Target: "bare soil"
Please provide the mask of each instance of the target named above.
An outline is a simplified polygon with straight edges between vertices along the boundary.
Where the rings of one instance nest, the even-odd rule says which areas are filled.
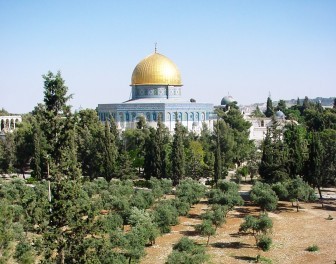
[[[313,263],[319,264],[330,263],[336,263],[336,207],[335,190],[329,189],[325,197],[331,197],[324,200],[325,204],[323,209],[319,202],[313,203],[301,203],[299,212],[296,212],[296,207],[292,207],[291,202],[279,202],[278,210],[269,214],[273,221],[273,231],[271,235],[273,242],[271,250],[267,252],[262,252],[256,248],[254,236],[248,235],[239,235],[238,230],[240,225],[243,221],[244,216],[251,214],[258,215],[260,210],[257,206],[252,205],[247,201],[244,206],[238,207],[229,213],[225,224],[217,230],[216,235],[210,238],[210,242],[206,250],[210,257],[209,263],[250,263],[254,262],[258,254],[269,259],[274,263],[284,264]],[[205,246],[207,238],[199,236],[194,230],[194,226],[201,222],[200,216],[208,207],[206,200],[202,200],[199,204],[194,205],[191,209],[188,217],[180,217],[178,226],[172,227],[172,232],[164,235],[158,238],[155,245],[145,249],[147,254],[141,261],[142,264],[163,264],[172,250],[172,246],[183,236],[186,236]],[[307,247],[312,245],[317,245],[320,249],[315,252],[307,252]],[[250,187],[249,185],[242,185],[241,194],[246,193]],[[330,214],[333,220],[326,220]]]

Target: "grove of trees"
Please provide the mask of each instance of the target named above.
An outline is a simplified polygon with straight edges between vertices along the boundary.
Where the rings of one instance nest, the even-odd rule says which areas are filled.
[[[248,138],[251,124],[244,119],[235,101],[224,109],[218,109],[213,131],[205,125],[199,135],[189,131],[176,120],[175,131],[172,136],[159,118],[156,128],[149,127],[144,119],[140,118],[135,129],[128,129],[120,133],[112,116],[104,123],[100,122],[96,110],[86,109],[73,113],[69,104],[71,97],[60,72],[44,74],[44,100],[29,113],[23,116],[23,121],[13,133],[7,133],[0,143],[0,174],[21,173],[24,179],[0,180],[0,264],[15,260],[19,263],[136,263],[145,255],[145,247],[155,244],[157,236],[170,232],[172,226],[178,223],[178,217],[188,215],[190,208],[205,198],[210,208],[202,215],[202,223],[194,227],[197,233],[207,238],[206,246],[221,225],[225,224],[227,215],[234,207],[243,205],[244,201],[239,193],[239,185],[226,178],[229,170],[237,168],[237,176],[256,178],[259,171],[262,182],[255,183],[250,194],[252,202],[258,205],[263,212],[259,217],[246,218],[239,231],[256,233],[256,246],[267,251],[272,241],[268,235],[272,225],[266,213],[275,209],[280,198],[295,202],[299,211],[299,201],[307,201],[316,199],[312,186],[320,191],[323,186],[335,183],[336,169],[336,109],[323,109],[319,104],[311,104],[307,98],[302,104],[287,108],[283,101],[278,106],[293,122],[282,130],[275,123],[268,131],[262,146],[260,161],[255,144]],[[183,237],[175,246],[166,263],[204,263],[208,258],[205,248]],[[275,110],[269,98],[266,116],[272,116]],[[199,178],[207,178],[208,187],[198,182]]]

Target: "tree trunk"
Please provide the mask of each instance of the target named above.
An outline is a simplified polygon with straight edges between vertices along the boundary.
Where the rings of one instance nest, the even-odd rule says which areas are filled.
[[[296,202],[297,208],[297,212],[299,212],[299,200],[297,198]]]
[[[321,188],[322,187],[318,186],[317,187],[321,201],[322,204],[322,208],[324,208],[323,198]]]
[[[131,261],[132,257],[130,257],[129,260],[129,264],[131,264]]]
[[[208,237],[207,244],[206,246],[208,246],[210,238],[210,234]]]

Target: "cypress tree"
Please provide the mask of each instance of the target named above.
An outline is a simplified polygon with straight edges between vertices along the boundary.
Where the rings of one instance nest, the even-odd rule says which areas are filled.
[[[173,182],[175,185],[177,184],[184,178],[185,174],[185,155],[183,141],[183,131],[182,124],[178,121],[177,120],[175,127],[175,132],[173,137],[173,141],[171,157],[172,163],[172,174]]]
[[[157,158],[156,151],[157,153],[157,147],[155,137],[155,130],[152,128],[150,128],[150,134],[146,137],[144,145],[144,175],[147,180],[154,176],[157,177],[157,171],[156,162],[158,161],[154,160]]]
[[[219,179],[221,179],[222,169],[222,161],[220,143],[220,137],[219,133],[220,133],[219,125],[219,121],[217,119],[216,140],[216,150],[214,168],[214,181],[216,186]]]
[[[267,99],[267,104],[265,113],[266,117],[270,117],[273,116],[274,112],[273,104],[271,99],[269,96]]]
[[[165,178],[166,176],[166,154],[165,145],[167,142],[167,137],[164,125],[161,121],[161,117],[159,114],[158,119],[157,128],[155,136],[155,140],[154,149],[155,157],[154,161],[155,163],[155,167],[154,176],[158,178]]]
[[[312,132],[311,135],[311,141],[309,147],[309,156],[307,161],[305,177],[307,181],[315,187],[317,187],[319,192],[320,198],[322,199],[321,187],[323,183],[323,161],[324,151],[322,143],[318,132]]]
[[[34,175],[36,179],[40,180],[42,179],[41,164],[41,155],[40,138],[39,139],[40,134],[38,130],[37,130],[34,135],[34,154],[33,158],[34,170]]]
[[[116,148],[114,135],[111,133],[109,124],[106,120],[105,125],[103,143],[105,160],[104,163],[104,174],[107,180],[110,180],[115,172],[116,164],[117,152],[117,148]]]

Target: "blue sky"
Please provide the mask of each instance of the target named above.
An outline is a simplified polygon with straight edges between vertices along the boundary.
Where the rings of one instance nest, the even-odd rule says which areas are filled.
[[[180,70],[184,85],[182,94],[185,99],[194,98],[198,101],[219,104],[222,97],[229,93],[241,104],[264,102],[270,92],[273,100],[320,96],[327,97],[336,97],[336,1],[332,0],[266,0],[177,1],[149,1],[61,1],[19,1],[0,0],[0,107],[14,113],[23,113],[31,111],[36,104],[43,101],[43,80],[41,76],[50,70],[56,73],[59,69],[73,97],[70,103],[74,109],[82,108],[94,108],[100,103],[117,103],[127,100],[130,95],[130,80],[133,69],[140,60],[154,51],[154,43],[158,42],[158,52],[165,55],[175,62]]]

